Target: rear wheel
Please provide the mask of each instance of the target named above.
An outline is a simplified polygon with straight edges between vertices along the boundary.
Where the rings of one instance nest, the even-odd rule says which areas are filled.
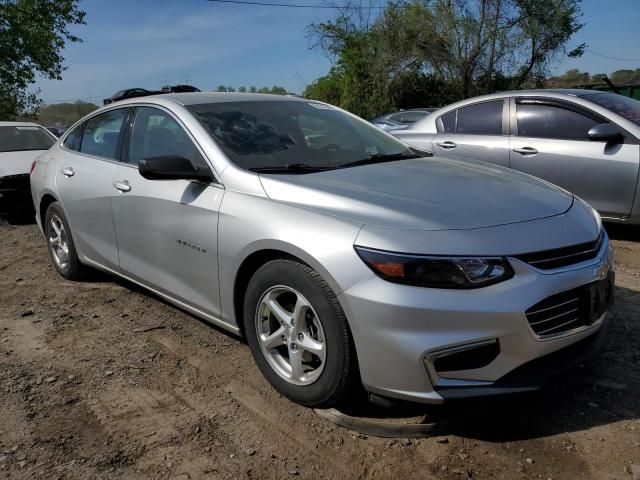
[[[81,278],[86,274],[87,268],[80,263],[66,218],[62,209],[58,202],[53,202],[48,207],[45,215],[44,228],[49,254],[53,265],[60,275],[69,280],[76,280]]]
[[[344,400],[358,383],[358,370],[354,346],[345,316],[334,293],[318,273],[309,267],[296,261],[280,259],[269,262],[258,269],[249,283],[244,305],[244,324],[247,340],[255,360],[262,373],[278,392],[303,405],[317,407],[328,407]]]

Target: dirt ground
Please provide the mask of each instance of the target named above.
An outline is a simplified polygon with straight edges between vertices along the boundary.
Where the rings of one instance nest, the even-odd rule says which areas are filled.
[[[50,265],[44,242],[34,224],[11,226],[0,226],[0,478],[92,479],[96,478],[269,479],[296,478],[309,479],[442,478],[640,479],[640,230],[629,227],[610,229],[617,258],[617,284],[614,317],[606,344],[598,356],[553,381],[539,393],[420,409],[431,418],[440,420],[437,437],[419,439],[381,439],[358,434],[336,426],[274,393],[255,367],[247,346],[239,339],[210,326],[127,283],[103,275],[82,283],[63,282]],[[389,417],[415,414],[390,410]]]

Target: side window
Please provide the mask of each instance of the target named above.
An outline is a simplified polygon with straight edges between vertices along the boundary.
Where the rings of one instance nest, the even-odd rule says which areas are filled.
[[[442,128],[442,133],[454,133],[456,124],[456,116],[457,110],[454,110],[440,117],[443,129]]]
[[[81,144],[83,127],[86,124],[82,123],[73,129],[66,137],[63,144],[67,149],[79,152]]]
[[[82,136],[80,151],[87,154],[94,155],[110,159],[118,159],[117,147],[122,128],[127,111],[126,109],[116,109],[100,114],[88,120]]]
[[[128,154],[128,162],[137,166],[141,159],[153,157],[175,155],[190,159],[193,165],[206,165],[206,163],[185,131],[170,115],[159,109],[151,107],[141,107],[137,111],[133,125]]]
[[[461,134],[490,135],[502,135],[502,120],[503,100],[497,101],[490,101],[472,105],[458,109],[456,133]]]
[[[518,103],[516,107],[517,114],[518,136],[555,139],[578,140],[589,140],[588,133],[589,129],[600,122],[596,120],[571,110],[566,109],[559,106],[539,104],[522,104]]]

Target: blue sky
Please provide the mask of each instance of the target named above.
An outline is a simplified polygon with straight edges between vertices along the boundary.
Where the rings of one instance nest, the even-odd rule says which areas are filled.
[[[130,87],[159,88],[166,80],[170,83],[184,83],[185,79],[204,90],[212,90],[221,84],[237,86],[264,86],[281,85],[292,91],[301,92],[306,84],[328,71],[329,62],[320,51],[311,50],[304,31],[310,23],[328,20],[335,14],[331,10],[258,7],[215,3],[199,0],[85,0],[80,4],[87,13],[87,25],[74,28],[74,32],[83,39],[83,43],[69,45],[64,54],[68,68],[63,74],[63,81],[40,80],[37,84],[43,99],[49,103],[79,99],[101,103],[101,99],[122,88]],[[553,68],[556,73],[575,67],[593,73],[640,67],[640,47],[638,31],[640,24],[640,0],[583,0],[583,22],[587,24],[571,41],[576,44],[587,42],[591,51],[611,56],[639,60],[632,62],[618,61],[587,53],[580,59],[563,59]],[[319,4],[320,0],[297,0],[297,3]]]

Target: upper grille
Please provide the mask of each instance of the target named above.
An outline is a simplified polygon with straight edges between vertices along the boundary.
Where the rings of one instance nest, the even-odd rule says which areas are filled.
[[[594,241],[561,248],[523,254],[514,256],[514,257],[535,267],[544,270],[560,268],[595,258],[599,251],[604,238],[604,233],[601,233],[599,237]]]

